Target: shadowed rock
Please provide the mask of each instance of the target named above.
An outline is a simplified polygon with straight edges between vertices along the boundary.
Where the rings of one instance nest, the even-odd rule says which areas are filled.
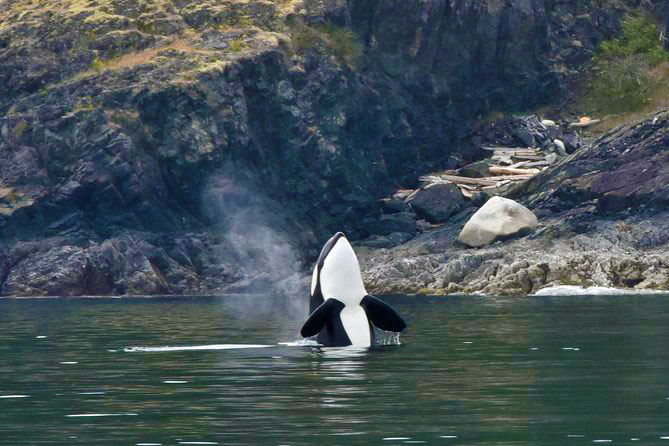
[[[432,223],[441,223],[445,222],[467,202],[458,187],[452,184],[437,184],[428,188],[420,190],[410,202],[412,207],[418,216],[427,220]]]

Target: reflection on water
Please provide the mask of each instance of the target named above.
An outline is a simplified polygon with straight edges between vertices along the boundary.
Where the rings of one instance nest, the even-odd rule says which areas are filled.
[[[624,297],[535,297],[526,299],[397,297],[390,300],[410,322],[401,345],[381,345],[371,349],[315,347],[312,342],[294,341],[305,315],[296,315],[264,302],[262,311],[253,311],[253,302],[241,302],[242,297],[210,298],[195,300],[52,300],[0,301],[0,445],[281,445],[394,445],[417,444],[452,445],[496,445],[669,444],[669,295]],[[398,344],[390,334],[377,333],[383,344]]]

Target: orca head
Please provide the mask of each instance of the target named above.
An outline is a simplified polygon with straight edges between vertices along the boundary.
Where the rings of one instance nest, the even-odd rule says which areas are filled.
[[[312,298],[323,298],[320,286],[319,274],[322,269],[325,259],[332,249],[336,243],[341,237],[345,237],[342,232],[337,232],[334,236],[329,239],[324,245],[320,253],[312,275],[311,288],[311,294],[310,294]]]
[[[314,274],[316,279],[312,278],[312,297],[315,290],[320,292],[324,299],[334,298],[347,305],[358,305],[362,299],[367,294],[363,283],[358,260],[349,242],[343,233],[337,232],[326,244],[321,252]]]

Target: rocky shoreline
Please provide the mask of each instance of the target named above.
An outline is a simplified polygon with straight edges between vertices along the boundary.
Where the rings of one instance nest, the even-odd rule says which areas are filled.
[[[667,119],[618,130],[593,145],[565,123],[546,127],[536,117],[485,119],[491,112],[529,109],[564,99],[602,41],[619,34],[624,13],[641,6],[633,0],[603,6],[597,1],[542,1],[510,0],[506,2],[291,0],[282,1],[176,2],[126,0],[85,4],[72,0],[33,6],[11,0],[0,1],[0,296],[195,294],[261,291],[302,292],[302,279],[325,239],[340,229],[357,242],[367,282],[375,292],[459,291],[522,294],[551,283],[588,283],[665,288],[666,202],[666,154],[660,148],[649,165],[647,152],[664,133],[655,127]],[[472,176],[486,167],[483,145],[528,146],[554,156],[553,165],[521,185],[502,184],[498,193],[523,203],[536,213],[542,225],[533,235],[472,251],[453,243],[462,224],[483,203],[488,192],[467,197],[454,185],[436,185],[405,203],[404,189],[417,190],[422,176],[442,169]],[[557,265],[584,262],[583,252],[591,252],[595,280]],[[561,250],[545,268],[540,256],[554,244]],[[658,183],[638,182],[635,175],[654,177]],[[615,263],[630,258],[630,267]]]
[[[572,285],[655,290],[669,290],[669,111],[663,110],[643,121],[618,127],[525,183],[515,186],[504,194],[528,206],[540,219],[540,227],[527,236],[471,249],[456,240],[464,224],[477,208],[476,203],[450,217],[440,227],[422,232],[408,242],[389,248],[369,248],[362,242],[357,247],[365,281],[370,291],[381,293],[395,292],[437,294],[460,293],[479,293],[493,295],[527,295],[549,286]]]

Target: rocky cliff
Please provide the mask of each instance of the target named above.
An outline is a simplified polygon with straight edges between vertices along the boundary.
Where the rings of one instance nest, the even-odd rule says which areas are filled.
[[[625,4],[591,1],[338,0],[114,1],[65,0],[55,3],[0,0],[0,275],[3,295],[170,293],[247,290],[272,284],[300,268],[300,259],[312,259],[323,238],[342,228],[353,240],[375,234],[378,220],[376,200],[434,166],[452,165],[477,158],[477,143],[469,124],[493,109],[523,109],[561,95],[600,41],[618,31]]]
[[[359,248],[366,284],[377,292],[409,292],[444,293],[461,292],[503,295],[525,295],[549,286],[570,285],[669,290],[669,110],[663,110],[640,122],[619,126],[593,143],[584,147],[526,183],[517,186],[505,195],[526,204],[540,219],[540,228],[528,235],[514,240],[500,241],[480,249],[470,249],[456,240],[463,225],[476,209],[476,204],[461,211],[439,228],[424,232],[405,244],[389,249]]]

